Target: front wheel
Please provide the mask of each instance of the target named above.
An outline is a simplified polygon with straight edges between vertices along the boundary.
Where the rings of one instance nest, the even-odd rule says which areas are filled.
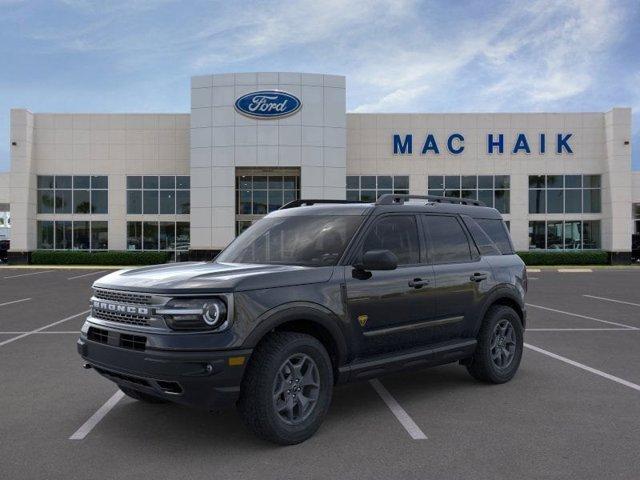
[[[486,314],[477,338],[478,342],[475,353],[467,367],[468,372],[476,379],[486,382],[499,384],[511,380],[517,371],[521,360],[523,349],[523,330],[520,318],[516,312],[508,306],[498,305],[490,308]]]
[[[275,332],[266,337],[258,346],[252,356],[243,379],[238,407],[245,424],[259,437],[278,444],[285,445],[297,444],[311,437],[320,426],[328,410],[332,395],[333,381],[333,374],[331,361],[323,345],[315,338],[306,334],[290,332]]]

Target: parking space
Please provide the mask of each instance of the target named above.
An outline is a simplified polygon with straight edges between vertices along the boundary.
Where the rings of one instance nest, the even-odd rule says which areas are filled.
[[[530,316],[528,326],[528,330],[533,331],[581,330],[606,329],[630,329],[635,328],[631,322],[623,323],[624,319],[609,320],[607,316],[589,312],[582,313],[580,309],[572,310],[560,309],[543,305],[545,304],[528,302],[527,308]]]
[[[2,412],[0,458],[4,478],[239,478],[422,478],[515,478],[636,479],[640,470],[640,367],[640,270],[564,274],[546,270],[536,273],[529,292],[529,321],[525,342],[536,349],[526,348],[520,372],[512,382],[494,387],[477,383],[458,364],[387,376],[379,380],[388,398],[368,382],[337,387],[329,415],[318,434],[303,444],[283,449],[257,440],[245,429],[234,410],[209,414],[172,405],[149,405],[118,397],[78,440],[69,439],[118,391],[114,385],[82,367],[74,345],[87,308],[91,283],[103,273],[96,270],[58,270],[27,276],[16,275],[41,271],[0,268],[0,408]],[[414,435],[400,419],[402,411],[424,436]]]
[[[612,322],[619,323],[628,326],[640,328],[640,294],[637,283],[640,270],[601,270],[590,273],[579,274],[573,273],[569,274],[550,271],[535,274],[541,281],[533,282],[527,300],[529,304],[537,305]],[[546,309],[548,320],[554,312]],[[634,298],[637,305],[619,303],[620,301],[634,303]],[[581,317],[572,316],[576,322]],[[534,325],[529,326],[533,328],[543,325]],[[533,306],[531,312],[537,309]],[[604,325],[591,325],[600,327]]]

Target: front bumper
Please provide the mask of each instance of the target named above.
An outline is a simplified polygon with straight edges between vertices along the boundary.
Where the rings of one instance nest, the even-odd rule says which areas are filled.
[[[219,350],[193,351],[146,349],[141,351],[128,348],[122,348],[117,338],[122,332],[110,331],[109,339],[98,341],[89,338],[84,330],[77,342],[78,352],[88,365],[100,374],[118,384],[174,402],[207,410],[215,410],[233,405],[239,396],[241,379],[251,354],[251,349],[237,350]],[[110,339],[116,338],[115,342]]]

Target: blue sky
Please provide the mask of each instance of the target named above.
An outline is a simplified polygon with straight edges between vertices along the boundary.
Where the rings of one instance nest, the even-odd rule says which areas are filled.
[[[605,111],[616,105],[633,107],[633,167],[640,170],[640,3],[636,1],[521,1],[505,2],[352,0],[183,2],[134,0],[101,2],[89,0],[39,1],[0,0],[0,135],[7,140],[0,143],[0,170],[8,169],[9,108],[23,106],[35,112],[189,112],[189,77],[195,74],[250,71],[304,71],[346,74],[349,111],[406,112],[552,111]]]

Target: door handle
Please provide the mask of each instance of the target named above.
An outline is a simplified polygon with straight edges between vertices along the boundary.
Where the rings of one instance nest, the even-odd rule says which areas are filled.
[[[483,280],[487,279],[487,274],[476,272],[470,278],[471,281],[479,282]]]
[[[429,284],[431,282],[428,280],[424,280],[420,278],[416,278],[414,279],[409,281],[408,284],[410,287],[418,289]]]

